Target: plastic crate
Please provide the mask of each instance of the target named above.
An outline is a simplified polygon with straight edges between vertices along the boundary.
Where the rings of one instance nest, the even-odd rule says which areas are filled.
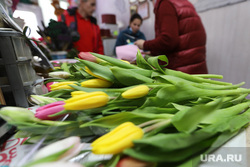
[[[29,104],[27,98],[31,93],[33,88],[32,84],[38,77],[35,72],[31,65],[32,54],[30,49],[26,43],[25,44],[25,39],[22,34],[12,30],[7,29],[0,29],[0,65],[1,71],[5,71],[0,76],[0,88],[2,89],[5,100],[7,105],[25,107],[29,107]]]

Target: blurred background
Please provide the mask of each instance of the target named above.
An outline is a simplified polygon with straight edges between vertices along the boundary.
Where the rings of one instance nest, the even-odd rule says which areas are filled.
[[[224,81],[231,82],[235,84],[242,81],[246,82],[245,87],[250,88],[250,74],[249,76],[250,67],[248,63],[250,63],[250,36],[249,32],[250,26],[250,0],[190,0],[194,5],[200,16],[205,27],[207,35],[207,60],[209,73],[220,74],[224,76]],[[113,50],[116,38],[120,31],[126,28],[129,23],[129,18],[133,12],[137,12],[141,14],[144,19],[141,30],[145,35],[148,40],[153,39],[155,35],[154,32],[154,21],[153,4],[151,0],[97,0],[96,12],[94,14],[101,29],[105,55],[113,56]],[[38,40],[41,36],[37,33],[38,27],[43,28],[43,23],[46,27],[51,19],[57,20],[57,16],[55,14],[55,10],[59,11],[65,9],[76,6],[76,0],[61,0],[57,1],[47,0],[0,0],[1,4],[5,7],[11,17],[22,27],[27,26],[31,28],[30,36]]]

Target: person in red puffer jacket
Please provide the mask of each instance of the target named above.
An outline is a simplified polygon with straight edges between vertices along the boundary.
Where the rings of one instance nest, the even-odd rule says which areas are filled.
[[[169,63],[166,67],[167,68],[176,70],[191,74],[204,74],[208,73],[206,62],[206,33],[201,20],[192,4],[187,0],[158,0],[155,4],[154,10],[155,16],[155,32],[156,36],[155,39],[146,41],[142,40],[137,40],[135,43],[139,48],[144,50],[148,50],[152,56],[162,55],[166,55],[168,57]]]

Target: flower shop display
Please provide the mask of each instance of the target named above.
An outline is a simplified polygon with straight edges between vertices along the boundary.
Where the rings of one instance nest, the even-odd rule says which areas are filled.
[[[78,137],[82,141],[77,140],[78,145],[85,142],[91,143],[91,149],[84,152],[105,155],[111,155],[112,158],[76,164],[88,167],[95,166],[120,167],[124,164],[141,164],[145,166],[168,166],[191,167],[200,165],[200,155],[211,153],[238,134],[248,126],[250,119],[250,100],[245,97],[250,93],[250,89],[243,88],[244,82],[234,85],[230,83],[221,81],[222,76],[214,74],[202,74],[192,75],[162,67],[157,60],[168,62],[166,56],[149,57],[146,61],[138,51],[136,65],[132,64],[110,57],[93,53],[80,53],[78,61],[74,64],[63,63],[46,82],[56,82],[50,86],[50,92],[41,96],[32,96],[33,100],[36,104],[41,106],[35,113],[31,113],[21,108],[4,108],[0,110],[0,116],[19,129],[15,137],[30,137],[25,144],[35,143],[41,140],[46,132],[45,145],[72,137]],[[72,145],[58,152],[57,158],[53,155],[34,164],[50,163],[59,161],[59,157],[77,145]],[[27,118],[15,118],[27,112]],[[67,116],[64,121],[51,119]],[[13,111],[16,115],[6,114],[6,111]],[[57,77],[56,72],[68,77]],[[72,156],[79,156],[82,152],[78,152]],[[55,127],[49,132],[50,127]]]

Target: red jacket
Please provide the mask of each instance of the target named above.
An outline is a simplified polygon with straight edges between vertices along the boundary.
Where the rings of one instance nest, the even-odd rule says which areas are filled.
[[[91,22],[89,18],[88,20],[84,19],[76,10],[77,28],[77,30],[80,35],[80,40],[77,41],[73,43],[74,46],[78,51],[83,52],[93,52],[101,54],[104,54],[103,46],[101,38],[99,26]],[[73,22],[75,22],[75,18],[74,15],[70,15],[67,10],[64,12],[65,20],[65,21],[68,27]],[[59,18],[60,21],[63,19]]]
[[[200,18],[196,12],[192,4],[187,0],[158,0],[155,6],[154,13],[155,11],[155,27],[156,39],[144,42],[144,50],[150,50],[152,55],[166,55],[169,60],[169,65],[166,67],[168,68],[180,71],[191,74],[207,73],[206,58],[206,33]]]

